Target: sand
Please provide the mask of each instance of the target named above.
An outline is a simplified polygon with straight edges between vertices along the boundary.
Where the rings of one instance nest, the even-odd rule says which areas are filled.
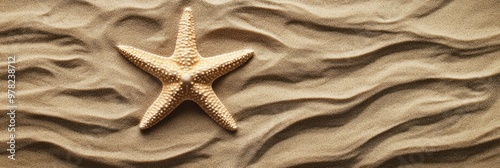
[[[408,1],[226,1],[99,1],[95,0],[65,1],[12,1],[0,3],[0,54],[1,98],[0,165],[10,167],[280,167],[492,167],[500,165],[500,11],[500,3],[496,0],[473,1],[468,0]],[[161,91],[161,82],[132,64],[115,49],[118,44],[133,46],[159,55],[170,56],[174,49],[178,23],[182,10],[188,6],[193,8],[198,49],[202,56],[208,57],[243,49],[254,49],[255,55],[248,63],[214,82],[212,87],[239,124],[238,132],[233,133],[225,130],[214,122],[194,102],[184,102],[162,121],[147,131],[140,131],[138,124],[144,113]],[[8,159],[9,123],[7,90],[8,56],[15,56],[16,77],[15,160]]]

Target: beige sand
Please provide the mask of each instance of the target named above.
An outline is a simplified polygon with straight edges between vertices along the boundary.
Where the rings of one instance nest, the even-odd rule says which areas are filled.
[[[500,165],[500,11],[500,3],[496,0],[473,1],[468,0],[406,1],[317,1],[243,1],[239,2],[210,0],[187,2],[118,1],[112,2],[92,0],[82,1],[56,1],[38,2],[11,0],[0,3],[0,47],[1,105],[2,109],[0,139],[2,145],[0,162],[1,166],[42,167],[169,167],[173,166],[192,167],[290,167],[492,167]],[[256,54],[248,63],[216,81],[213,86],[219,97],[236,119],[239,127],[238,133],[231,133],[218,126],[193,102],[184,102],[171,115],[147,132],[140,132],[138,125],[143,114],[162,89],[160,82],[128,61],[113,47],[118,44],[125,44],[158,54],[168,56],[172,54],[176,36],[177,26],[182,9],[188,6],[193,7],[199,53],[207,57],[242,49],[254,49]],[[16,161],[9,160],[6,143],[9,139],[7,108],[7,56],[16,56],[17,105],[16,126]]]

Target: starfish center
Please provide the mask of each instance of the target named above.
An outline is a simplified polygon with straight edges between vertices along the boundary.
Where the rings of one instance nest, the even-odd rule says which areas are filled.
[[[189,74],[182,74],[180,80],[181,78],[181,82],[186,84],[192,82],[192,76]]]

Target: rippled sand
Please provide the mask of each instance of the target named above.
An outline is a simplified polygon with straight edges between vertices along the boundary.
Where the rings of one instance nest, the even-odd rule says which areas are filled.
[[[254,1],[240,2],[211,0],[188,2],[125,1],[121,2],[82,0],[78,1],[49,1],[45,3],[24,1],[7,1],[0,4],[0,40],[1,110],[7,112],[7,56],[16,56],[17,103],[16,130],[16,161],[7,160],[8,122],[6,114],[1,117],[0,139],[2,146],[0,164],[27,167],[207,167],[475,167],[494,167],[500,165],[500,23],[499,0],[471,1],[467,0],[405,1],[322,1]],[[226,131],[215,123],[194,102],[184,102],[170,115],[150,130],[141,133],[138,124],[143,114],[162,89],[160,81],[133,65],[114,48],[118,44],[130,45],[153,53],[169,56],[173,51],[181,10],[191,5],[195,19],[198,49],[202,56],[207,57],[242,49],[253,49],[256,55],[245,65],[217,80],[212,87],[237,121],[239,129],[236,133]]]

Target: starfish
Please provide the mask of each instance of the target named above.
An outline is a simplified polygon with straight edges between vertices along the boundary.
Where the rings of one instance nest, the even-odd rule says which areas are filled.
[[[153,126],[170,114],[180,103],[186,100],[190,100],[195,102],[217,123],[224,128],[231,131],[236,131],[237,127],[236,122],[223,104],[216,95],[212,88],[213,81],[219,77],[235,69],[244,63],[253,56],[253,50],[242,50],[216,56],[204,58],[198,53],[195,40],[194,25],[194,21],[192,13],[192,9],[188,7],[184,9],[183,13],[180,19],[178,33],[174,52],[172,56],[168,57],[161,56],[132,47],[124,45],[118,45],[117,47],[120,53],[141,69],[158,78],[162,83],[163,87],[161,93],[148,109],[140,122],[139,126],[142,131]]]

